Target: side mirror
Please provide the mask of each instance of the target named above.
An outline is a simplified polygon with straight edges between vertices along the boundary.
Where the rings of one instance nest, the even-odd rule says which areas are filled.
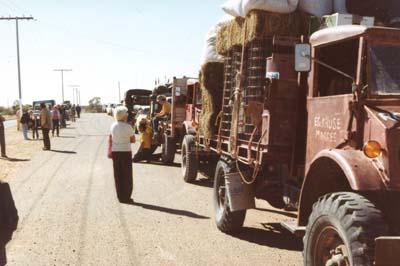
[[[295,49],[295,70],[298,72],[309,72],[311,69],[311,48],[310,44],[296,44]]]

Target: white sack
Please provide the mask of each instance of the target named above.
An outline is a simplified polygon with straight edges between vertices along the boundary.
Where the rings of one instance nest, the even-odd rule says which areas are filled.
[[[217,35],[222,26],[223,26],[233,20],[234,18],[233,16],[226,14],[219,20],[218,20],[217,24],[211,28],[207,34],[205,39],[205,43],[203,55],[201,59],[201,63],[202,65],[210,62],[223,62],[224,58],[216,52],[216,45]]]
[[[256,10],[254,9],[260,10],[267,11],[275,13],[283,13],[285,14],[294,12],[297,8],[299,0],[242,0],[242,10],[244,11],[244,15],[247,16],[247,14],[252,10]]]
[[[299,0],[299,9],[303,11],[318,17],[321,17],[327,15],[331,15],[333,11],[333,4],[332,0]]]
[[[256,9],[276,13],[290,13],[294,12],[297,8],[299,0],[229,0],[222,5],[222,9],[227,13],[235,17],[246,17],[249,12]]]
[[[221,6],[224,12],[234,17],[244,17],[244,12],[242,6],[242,0],[229,0]]]
[[[346,6],[346,0],[333,0],[333,3],[334,13],[347,14],[348,12]]]

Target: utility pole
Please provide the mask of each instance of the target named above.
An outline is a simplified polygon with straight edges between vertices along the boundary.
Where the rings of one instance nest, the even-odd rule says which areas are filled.
[[[121,103],[121,99],[120,88],[120,82],[118,82],[119,98],[119,103]]]
[[[78,88],[81,86],[77,85],[71,85],[69,86],[73,88],[73,104],[78,104]]]
[[[54,69],[54,71],[56,71],[61,72],[61,76],[62,90],[62,103],[64,103],[64,88],[63,73],[65,72],[72,71],[72,69]]]
[[[19,39],[19,34],[18,21],[21,20],[33,20],[33,17],[31,16],[29,17],[0,17],[0,20],[15,20],[16,24],[16,34],[17,54],[17,59],[18,73],[18,77],[19,97],[20,115],[21,117],[23,112],[22,103],[22,96],[21,79],[20,62],[20,58]]]

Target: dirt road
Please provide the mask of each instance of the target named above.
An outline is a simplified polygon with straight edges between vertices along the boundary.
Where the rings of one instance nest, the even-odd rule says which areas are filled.
[[[111,161],[106,158],[107,135],[112,119],[102,114],[86,114],[77,123],[68,129],[62,131],[62,137],[53,139],[52,147],[55,151],[38,153],[28,165],[6,180],[10,185],[12,193],[19,216],[18,228],[13,235],[13,239],[7,243],[5,251],[9,265],[15,266],[38,265],[227,265],[302,265],[301,240],[294,237],[279,227],[278,222],[282,219],[289,219],[292,214],[282,213],[273,209],[266,204],[257,202],[258,210],[249,211],[243,232],[235,236],[224,235],[216,229],[213,219],[212,190],[212,181],[204,177],[194,185],[184,183],[181,178],[179,165],[168,166],[149,164],[134,164],[134,205],[122,205],[117,201],[114,189]],[[181,159],[177,155],[176,164]]]

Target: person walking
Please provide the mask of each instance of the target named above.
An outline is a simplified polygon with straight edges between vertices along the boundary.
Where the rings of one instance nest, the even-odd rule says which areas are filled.
[[[22,131],[24,139],[26,140],[30,139],[28,137],[28,124],[30,120],[30,119],[29,115],[27,111],[23,111],[23,113],[21,117],[20,124],[21,122]]]
[[[54,106],[52,116],[53,127],[52,128],[52,136],[54,137],[55,130],[56,132],[57,137],[59,137],[59,133],[60,119],[60,113],[57,106]]]
[[[135,137],[133,127],[127,123],[128,113],[128,108],[121,106],[115,109],[115,118],[116,122],[113,123],[111,127],[112,149],[112,158],[113,162],[114,176],[116,191],[119,202],[124,203],[128,203],[132,202],[131,196],[133,188],[132,158],[131,143],[135,143]]]
[[[76,106],[76,110],[78,119],[80,118],[81,110],[82,110],[80,105],[79,104]]]
[[[71,121],[74,122],[76,121],[76,110],[75,103],[71,108],[70,113],[71,111]]]
[[[1,114],[0,116],[0,141],[1,153],[1,157],[6,158],[7,158],[6,151],[5,134],[5,130],[4,123],[5,119]]]
[[[40,115],[41,119],[41,124],[42,132],[43,136],[44,146],[43,150],[49,150],[51,149],[51,145],[50,141],[49,134],[50,129],[52,129],[52,123],[51,114],[50,112],[44,103],[41,103],[40,108],[41,106],[41,111]]]

